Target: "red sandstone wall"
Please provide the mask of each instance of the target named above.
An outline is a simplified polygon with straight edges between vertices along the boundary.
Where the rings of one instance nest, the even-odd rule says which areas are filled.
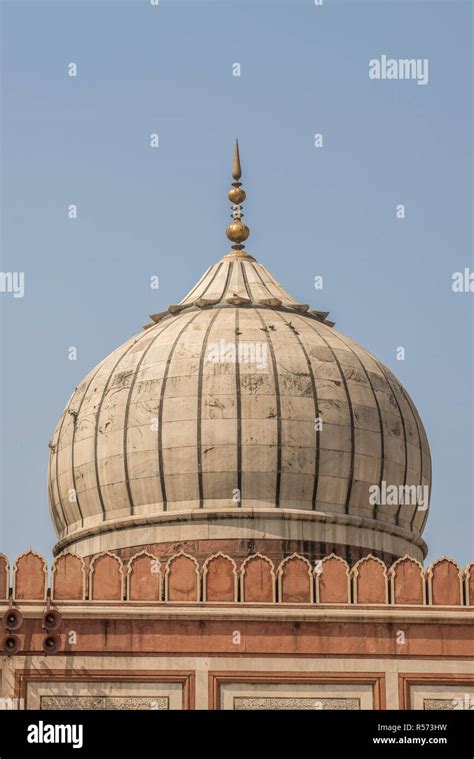
[[[315,562],[314,566],[304,557],[294,553],[275,566],[269,557],[256,552],[242,560],[219,552],[200,562],[193,556],[180,551],[163,562],[147,550],[138,552],[125,563],[113,552],[100,553],[91,560],[84,560],[69,551],[59,556],[53,562],[51,577],[51,591],[48,591],[48,574],[46,561],[30,549],[14,561],[11,597],[14,603],[45,602],[49,592],[53,602],[134,602],[154,604],[159,603],[243,603],[322,604],[469,606],[474,606],[474,563],[469,564],[464,571],[452,560],[445,557],[433,562],[425,571],[420,563],[407,556],[398,560],[388,567],[377,557],[367,556],[357,562],[351,569],[345,560],[333,554]],[[9,598],[10,572],[7,559],[0,555],[0,601]]]

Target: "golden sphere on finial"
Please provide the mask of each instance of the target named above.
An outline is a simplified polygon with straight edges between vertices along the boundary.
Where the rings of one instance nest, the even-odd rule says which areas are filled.
[[[238,187],[232,187],[228,193],[228,199],[234,204],[240,204],[246,200],[246,194],[244,190]]]
[[[248,227],[245,224],[238,220],[234,221],[227,227],[226,232],[228,239],[235,243],[239,244],[245,241],[249,237],[250,231]]]

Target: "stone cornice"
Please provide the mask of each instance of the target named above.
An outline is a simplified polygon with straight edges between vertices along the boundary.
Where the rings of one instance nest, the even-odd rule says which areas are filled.
[[[319,607],[313,608],[269,605],[233,605],[187,604],[161,606],[139,605],[126,602],[117,605],[88,602],[73,604],[69,602],[53,604],[64,619],[73,619],[126,620],[132,623],[137,620],[190,620],[200,621],[237,620],[291,622],[346,622],[401,623],[434,624],[459,624],[472,623],[474,619],[474,608],[458,607],[439,607],[435,610],[431,607],[422,607],[414,608],[395,606],[378,606],[361,608],[352,606]],[[43,605],[27,603],[20,606],[24,619],[40,619],[43,611]],[[0,604],[0,616],[9,608],[7,604]]]
[[[155,513],[150,515],[125,517],[113,522],[101,521],[87,528],[79,530],[59,540],[54,549],[55,556],[79,541],[96,537],[105,533],[156,525],[211,523],[227,520],[249,520],[262,522],[262,536],[272,537],[269,520],[294,521],[303,524],[323,523],[351,527],[355,527],[393,536],[417,547],[425,557],[427,550],[427,546],[424,540],[410,531],[396,525],[364,517],[348,514],[333,514],[315,511],[305,511],[283,508],[259,509],[238,508],[213,510],[196,508],[184,511]]]

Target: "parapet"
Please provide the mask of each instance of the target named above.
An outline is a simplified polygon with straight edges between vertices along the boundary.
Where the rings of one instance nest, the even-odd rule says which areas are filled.
[[[463,569],[452,559],[443,557],[432,562],[426,569],[415,559],[405,555],[388,567],[382,560],[371,555],[361,558],[351,569],[344,559],[332,553],[313,564],[297,553],[288,556],[277,566],[266,556],[256,552],[243,560],[218,552],[200,562],[191,554],[180,551],[164,561],[146,550],[139,551],[126,562],[110,550],[86,560],[67,550],[54,559],[50,575],[46,559],[31,549],[16,558],[11,569],[7,558],[0,553],[0,603],[44,605],[47,601],[53,604],[139,604],[156,605],[197,604],[238,604],[332,606],[396,606],[465,607],[474,606],[474,561]]]

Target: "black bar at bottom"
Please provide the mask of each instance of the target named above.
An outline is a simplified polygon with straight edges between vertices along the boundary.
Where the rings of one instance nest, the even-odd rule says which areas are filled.
[[[453,757],[471,759],[474,755],[474,712],[467,710],[439,712],[419,711],[134,711],[13,711],[0,711],[0,759],[20,759],[31,756],[96,756],[103,752],[107,759],[145,754],[158,757],[163,754],[186,757],[186,752],[195,757],[197,752],[215,756],[219,753],[241,753],[244,758],[255,756],[257,750],[267,756],[274,747],[280,757],[283,751],[293,758],[300,752],[307,757],[336,756],[388,756]]]

